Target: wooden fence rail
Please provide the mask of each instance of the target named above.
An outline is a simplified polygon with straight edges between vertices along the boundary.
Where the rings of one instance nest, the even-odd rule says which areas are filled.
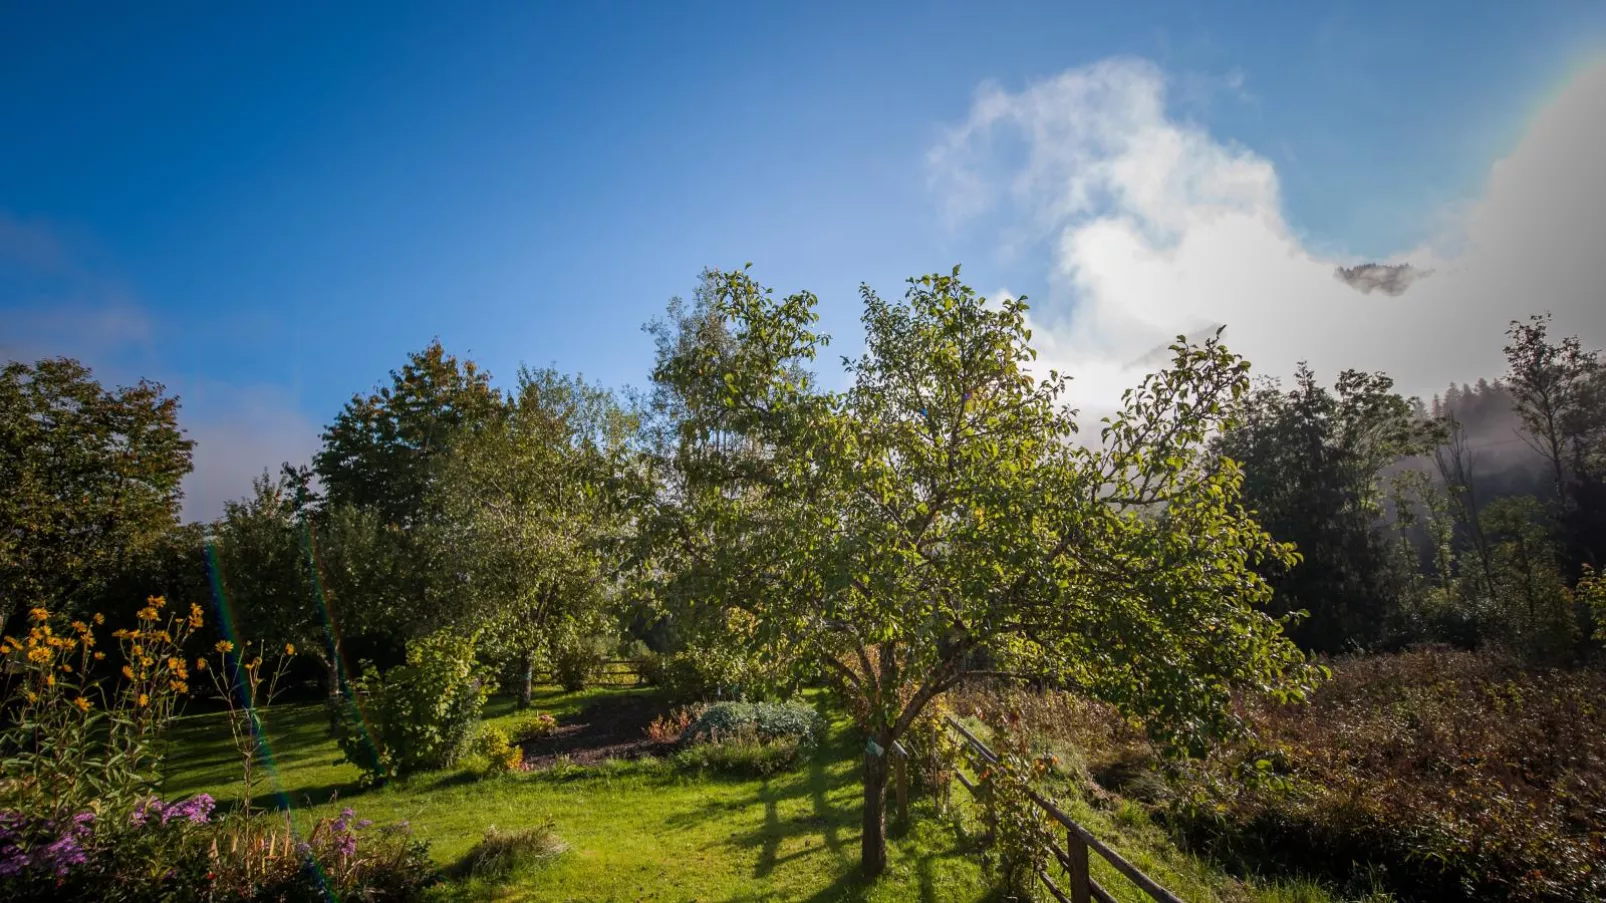
[[[593,683],[609,686],[637,686],[642,683],[641,666],[646,662],[636,659],[610,659],[602,661],[600,668],[593,678]],[[556,673],[549,668],[537,673],[538,683],[557,683]]]
[[[1068,886],[1062,889],[1046,872],[1040,870],[1038,875],[1055,898],[1063,903],[1087,903],[1090,899],[1104,903],[1115,903],[1115,899],[1090,876],[1089,851],[1096,853],[1158,903],[1184,903],[1180,899],[1100,841],[1085,828],[1070,818],[1052,801],[1029,789],[1028,797],[1051,818],[1066,830],[1066,844],[1064,848],[1051,842],[1050,850],[1066,872]],[[946,716],[946,725],[958,734],[966,744],[987,762],[998,762],[998,756],[953,717]],[[959,781],[974,795],[980,792],[980,787],[962,772],[955,771]]]

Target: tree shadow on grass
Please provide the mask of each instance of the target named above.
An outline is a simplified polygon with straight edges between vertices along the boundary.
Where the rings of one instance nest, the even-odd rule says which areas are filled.
[[[844,786],[858,786],[859,770],[830,768],[855,747],[835,742],[812,760],[806,774],[764,781],[755,795],[712,805],[722,812],[763,805],[764,823],[750,831],[731,835],[728,844],[736,850],[754,855],[754,878],[769,880],[780,866],[792,861],[823,854],[829,858],[836,878],[828,885],[806,898],[806,903],[864,900],[877,883],[862,878],[858,852],[862,814],[858,795],[846,800],[839,792]],[[932,823],[941,818],[932,804],[916,802],[906,823],[888,816],[889,854],[895,866],[912,867],[921,903],[936,903],[950,899],[953,889],[945,884],[940,864],[944,861],[975,856],[972,840],[956,825],[947,825],[948,831]],[[813,805],[807,814],[786,816],[784,802],[806,796]],[[732,897],[728,903],[774,899],[774,895],[757,892]],[[685,815],[689,822],[708,815],[708,809]],[[985,900],[1002,899],[989,892]]]

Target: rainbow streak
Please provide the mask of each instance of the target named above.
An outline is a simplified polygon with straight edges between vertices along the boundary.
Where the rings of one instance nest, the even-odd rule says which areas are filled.
[[[359,697],[352,693],[349,680],[349,665],[345,660],[343,643],[338,625],[328,603],[328,597],[323,578],[323,566],[315,535],[309,523],[304,517],[301,521],[303,549],[307,559],[311,596],[316,601],[323,628],[326,652],[333,667],[336,686],[332,688],[342,699],[348,710],[356,713],[356,721],[361,733],[361,742],[368,748],[364,751],[375,761],[379,760],[378,747],[370,718]]]
[[[224,652],[226,665],[229,669],[235,694],[247,711],[247,721],[258,744],[263,767],[268,774],[281,810],[287,813],[293,812],[293,805],[281,779],[277,762],[262,722],[257,714],[250,690],[243,679],[245,644],[237,628],[221,559],[217,552],[215,543],[209,540],[204,545],[212,594],[220,631],[237,651]],[[316,857],[307,857],[327,900],[339,900],[326,873]],[[302,840],[291,819],[287,819],[287,827],[298,842]]]

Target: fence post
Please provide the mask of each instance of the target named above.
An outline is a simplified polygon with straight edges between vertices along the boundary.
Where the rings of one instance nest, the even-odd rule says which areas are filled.
[[[906,823],[908,818],[908,804],[907,765],[908,753],[901,743],[893,743],[893,749],[894,753],[895,787],[897,810],[900,823]]]
[[[1089,847],[1074,831],[1067,829],[1067,847],[1069,892],[1072,903],[1090,903],[1090,884]]]

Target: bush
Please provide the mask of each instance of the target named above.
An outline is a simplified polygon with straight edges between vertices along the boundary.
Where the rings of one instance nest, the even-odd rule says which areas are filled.
[[[668,655],[650,654],[643,658],[638,673],[645,684],[662,688],[672,700],[694,702],[718,700],[764,700],[778,698],[793,687],[779,670],[767,668],[756,659],[728,646],[714,648],[692,647]]]
[[[474,640],[443,631],[408,643],[407,663],[382,676],[374,671],[351,685],[353,698],[337,703],[341,708],[337,722],[337,739],[347,760],[364,770],[364,783],[381,783],[397,776],[421,770],[445,768],[455,763],[465,753],[479,726],[485,700],[492,688],[475,661]]]
[[[764,777],[789,768],[796,762],[803,745],[797,737],[760,738],[751,726],[744,726],[732,734],[722,736],[718,739],[689,746],[676,753],[674,760],[677,765],[684,768],[705,769],[749,777]]]
[[[660,716],[650,723],[647,729],[647,736],[652,742],[660,744],[671,744],[677,742],[681,736],[693,723],[701,709],[697,707],[682,706],[665,715]]]
[[[507,732],[501,728],[493,725],[484,725],[475,743],[475,751],[487,759],[487,773],[498,774],[516,770],[522,765],[522,748],[511,743]]]
[[[548,821],[542,824],[512,831],[502,831],[493,825],[487,829],[481,841],[464,857],[462,871],[469,875],[488,878],[503,877],[517,869],[553,859],[567,850],[569,846],[554,832],[552,822]]]
[[[708,706],[682,734],[681,742],[687,745],[713,742],[742,735],[764,742],[779,740],[793,740],[801,750],[811,748],[824,732],[824,721],[814,708],[801,702],[777,703],[750,703],[722,702]]]
[[[285,826],[264,831],[252,825],[237,826],[234,838],[219,839],[218,849],[234,849],[237,844],[240,852],[214,864],[216,878],[209,887],[197,888],[212,894],[190,897],[196,900],[243,901],[359,900],[376,901],[413,901],[439,879],[425,843],[415,839],[407,822],[377,828],[347,808],[336,819],[321,819],[299,843]]]
[[[578,635],[558,641],[552,653],[552,664],[555,679],[565,691],[574,692],[581,690],[594,683],[604,667],[611,644],[601,637]]]
[[[545,712],[537,712],[518,718],[508,730],[509,735],[514,743],[522,743],[549,736],[557,729],[557,723],[555,718],[552,714]]]

